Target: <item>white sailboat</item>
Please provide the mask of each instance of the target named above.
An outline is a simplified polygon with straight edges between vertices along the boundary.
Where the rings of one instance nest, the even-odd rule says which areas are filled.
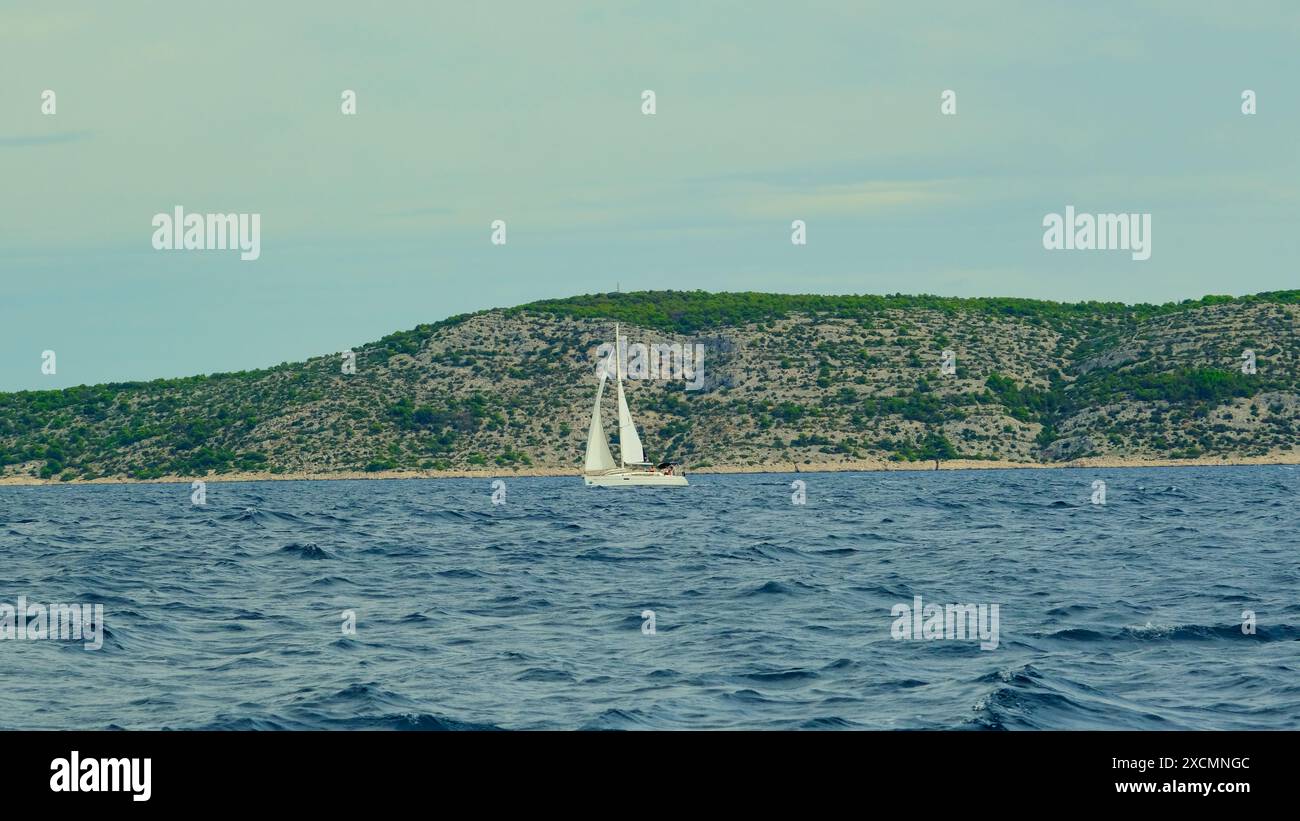
[[[608,374],[602,369],[589,429],[583,475],[586,486],[686,486],[688,482],[679,467],[666,463],[658,466],[645,461],[643,448],[625,398],[622,382],[622,344],[616,324],[615,353],[619,424],[618,439],[620,458],[616,465],[611,453],[601,420],[601,401]]]

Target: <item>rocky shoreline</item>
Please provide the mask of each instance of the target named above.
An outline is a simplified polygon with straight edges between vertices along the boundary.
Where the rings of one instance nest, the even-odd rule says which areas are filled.
[[[991,460],[949,460],[936,462],[895,462],[884,460],[866,460],[825,463],[773,463],[758,465],[712,465],[696,469],[687,468],[687,475],[755,473],[787,475],[830,472],[855,472],[1026,469],[1121,469],[1151,467],[1175,467],[1300,465],[1300,449],[1293,451],[1253,457],[1202,457],[1194,459],[1124,459],[1105,457],[1094,457],[1055,463],[1018,462]],[[14,486],[190,483],[196,480],[211,482],[306,481],[397,479],[441,479],[462,478],[485,479],[521,477],[578,477],[581,469],[575,468],[530,468],[490,470],[400,471],[309,473],[279,473],[235,472],[202,476],[167,476],[144,480],[119,477],[64,481],[23,476],[0,476],[0,486]]]

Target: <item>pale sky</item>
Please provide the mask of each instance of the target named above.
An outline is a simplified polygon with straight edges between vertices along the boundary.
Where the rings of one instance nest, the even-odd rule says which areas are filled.
[[[220,3],[127,2],[0,3],[0,390],[47,388],[261,367],[340,350],[455,313],[590,292],[663,288],[838,293],[910,293],[1149,301],[1300,287],[1300,3],[1026,3],[970,4],[711,2],[571,3]],[[1150,212],[1153,256],[1139,263],[1123,252],[1044,251],[1042,219],[1070,205],[1085,212]],[[179,204],[190,212],[260,213],[262,257],[245,263],[232,251],[155,251],[151,219]],[[794,219],[808,223],[808,245],[789,243]],[[939,114],[944,89],[957,92],[957,116]],[[506,246],[488,241],[495,218],[508,222]],[[58,354],[58,375],[41,375],[41,351]],[[357,92],[357,115],[339,112],[343,89]],[[1257,92],[1258,114],[1241,114],[1242,90]],[[644,89],[657,92],[657,114],[640,113]],[[40,112],[45,89],[57,93],[57,113]]]

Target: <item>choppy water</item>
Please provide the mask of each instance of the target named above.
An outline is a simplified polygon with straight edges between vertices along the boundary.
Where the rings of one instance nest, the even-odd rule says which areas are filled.
[[[102,602],[107,628],[102,649],[87,652],[80,642],[0,640],[0,728],[1300,728],[1300,513],[1300,469],[1272,467],[698,476],[687,489],[587,489],[576,479],[508,479],[505,505],[494,506],[486,479],[208,484],[206,507],[192,507],[186,485],[0,487],[0,602]],[[927,604],[999,604],[999,646],[988,652],[971,640],[908,641],[891,638],[891,608],[921,595]],[[1105,507],[1089,503],[1095,478],[1108,482]],[[807,504],[791,504],[793,478],[807,482]],[[1242,610],[1257,612],[1257,633],[1242,634]],[[343,635],[343,610],[357,613],[356,635]],[[643,610],[654,610],[656,634],[643,634]]]

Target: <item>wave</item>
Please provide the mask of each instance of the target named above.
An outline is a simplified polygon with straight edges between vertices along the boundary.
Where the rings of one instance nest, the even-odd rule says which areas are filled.
[[[335,557],[314,543],[289,543],[280,548],[279,552],[285,554],[308,560],[325,560],[334,559]]]
[[[766,596],[794,596],[814,592],[818,589],[802,582],[792,582],[786,583],[775,581],[769,581],[761,585],[744,591],[739,595],[743,597]]]
[[[260,526],[285,524],[302,527],[310,524],[298,515],[274,510],[264,510],[254,507],[248,507],[241,511],[225,513],[218,517],[221,521],[242,522],[251,522]]]
[[[298,704],[271,713],[252,704],[240,705],[243,714],[235,715],[220,714],[207,723],[183,729],[215,730],[366,730],[433,731],[494,730],[501,729],[491,724],[464,721],[448,717],[429,710],[415,700],[382,687],[376,682],[358,682],[323,697],[301,698]]]
[[[205,724],[177,729],[245,731],[253,730],[272,731],[297,730],[418,731],[424,732],[447,731],[497,731],[503,729],[495,725],[463,721],[439,715],[423,713],[398,713],[369,716],[365,715],[349,717],[315,716],[308,712],[292,716],[269,715],[257,716],[219,716]]]
[[[817,672],[800,668],[742,673],[733,676],[734,680],[749,681],[768,685],[800,683],[821,678]]]
[[[982,676],[979,681],[995,683],[995,687],[974,705],[975,717],[968,723],[975,728],[992,730],[1037,729],[1127,729],[1162,730],[1183,729],[1179,723],[1083,685],[1063,678],[1046,676],[1032,665],[1023,666]]]
[[[659,725],[649,715],[638,709],[623,710],[615,708],[606,710],[596,717],[588,721],[580,727],[584,730],[629,730],[654,728]]]
[[[1070,641],[1091,642],[1129,641],[1134,642],[1176,642],[1221,640],[1244,641],[1300,641],[1300,628],[1288,624],[1274,625],[1256,625],[1254,634],[1243,632],[1241,623],[1224,625],[1179,624],[1154,624],[1149,622],[1145,625],[1125,626],[1117,629],[1067,628],[1048,633],[1030,634],[1044,638]]]
[[[827,716],[808,719],[799,723],[798,728],[811,730],[851,729],[861,727],[862,725],[837,716]]]

